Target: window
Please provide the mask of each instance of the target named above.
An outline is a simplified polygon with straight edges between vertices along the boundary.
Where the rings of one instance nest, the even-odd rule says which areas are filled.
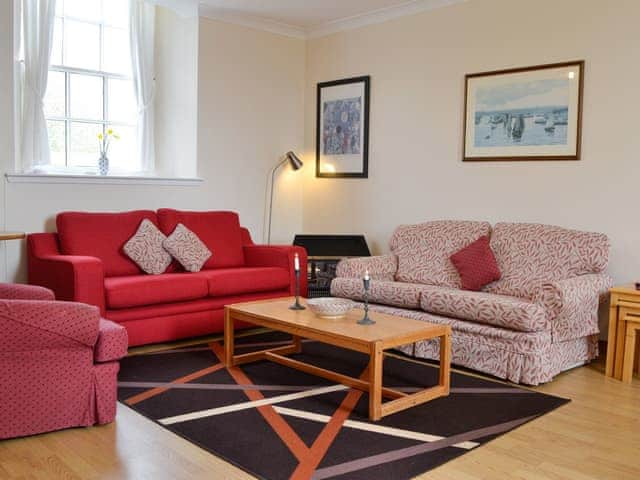
[[[98,134],[113,129],[121,139],[112,142],[109,151],[111,171],[136,172],[142,168],[136,154],[136,128],[137,114],[131,74],[128,23],[128,0],[57,0],[50,68],[44,106],[49,138],[51,166],[71,170],[96,169],[99,157]]]

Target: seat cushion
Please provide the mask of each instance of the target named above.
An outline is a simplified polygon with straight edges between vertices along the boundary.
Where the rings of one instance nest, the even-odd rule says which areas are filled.
[[[488,222],[470,221],[434,221],[415,225],[406,225],[398,227],[392,236],[390,243],[391,252],[398,256],[398,269],[394,278],[402,282],[444,286],[455,288],[460,288],[461,284],[459,275],[450,259],[451,255],[476,240],[481,236],[489,234],[491,227]]]
[[[421,309],[427,312],[499,327],[525,332],[539,332],[549,330],[550,325],[546,310],[542,306],[519,298],[482,292],[469,291],[433,286],[423,286],[421,289],[420,302]]]
[[[127,331],[124,327],[106,319],[100,319],[98,339],[94,348],[94,360],[97,362],[106,362],[118,360],[127,355],[128,343]]]
[[[193,300],[207,297],[208,291],[207,279],[190,273],[172,273],[153,276],[145,275],[128,276],[105,278],[105,286],[106,306],[110,309],[117,309]]]
[[[208,294],[212,297],[217,297],[253,293],[284,289],[289,286],[289,270],[277,267],[243,267],[239,268],[230,268],[210,270],[206,270],[196,274],[208,282]]]
[[[73,255],[97,257],[103,262],[105,277],[129,275],[136,275],[142,273],[141,268],[123,252],[123,246],[137,231],[141,223],[145,218],[157,225],[156,213],[152,211],[141,210],[128,212],[110,213],[66,212],[58,214],[56,220],[62,255]]]
[[[390,281],[371,280],[369,294],[369,301],[373,303],[409,308],[420,308],[420,293],[422,285]],[[338,297],[347,298],[360,301],[364,299],[364,289],[363,280],[359,278],[348,278],[340,277],[333,279],[331,286],[331,295]]]
[[[242,233],[238,216],[235,212],[221,211],[181,211],[170,209],[159,209],[158,214],[158,222],[163,233],[168,236],[173,232],[179,222],[196,234],[212,253],[211,257],[204,263],[204,269],[244,266],[244,256],[242,244]]]
[[[608,237],[603,234],[579,231],[548,225],[525,223],[497,223],[491,238],[491,248],[494,253],[502,275],[500,280],[487,286],[484,290],[489,292],[520,297],[532,300],[543,283],[566,279],[582,274],[602,272],[607,267],[610,244]]]

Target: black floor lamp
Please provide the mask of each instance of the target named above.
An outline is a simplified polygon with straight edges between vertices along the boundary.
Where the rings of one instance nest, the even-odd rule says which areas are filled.
[[[303,166],[303,162],[299,158],[293,151],[288,151],[280,162],[275,165],[271,171],[270,195],[269,202],[268,223],[267,244],[271,244],[271,234],[272,214],[274,190],[275,175],[279,168],[288,162],[289,162],[294,171],[299,170]]]

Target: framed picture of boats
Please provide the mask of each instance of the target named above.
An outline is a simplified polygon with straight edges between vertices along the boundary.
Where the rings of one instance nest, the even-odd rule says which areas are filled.
[[[584,61],[569,62],[471,74],[466,74],[463,161],[572,160],[580,160],[582,100]]]

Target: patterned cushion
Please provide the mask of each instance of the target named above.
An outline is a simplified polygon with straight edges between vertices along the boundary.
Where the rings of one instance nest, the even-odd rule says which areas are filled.
[[[485,291],[524,298],[533,299],[542,284],[548,282],[570,278],[581,274],[602,272],[607,266],[610,243],[606,235],[565,229],[560,227],[538,224],[516,223],[499,223],[495,225],[491,240],[491,247],[496,257],[502,276],[500,280],[485,287]]]
[[[419,308],[420,294],[421,285],[389,281],[371,280],[369,294],[369,302],[408,308]],[[331,295],[338,297],[349,298],[355,300],[363,300],[364,296],[364,288],[362,279],[358,278],[334,278],[331,284]]]
[[[479,239],[455,253],[450,258],[457,270],[460,276],[463,289],[467,290],[478,291],[487,284],[500,279],[500,274],[495,257],[490,248],[488,236],[481,236]]]
[[[198,237],[197,235],[180,223],[179,222],[172,234],[168,236],[163,243],[163,247],[189,272],[198,272],[212,255],[212,253]]]
[[[532,332],[545,331],[549,329],[549,322],[546,310],[540,305],[523,300],[518,298],[482,292],[474,292],[434,286],[422,286],[421,291],[420,302],[421,308],[425,311],[433,313],[523,332]]]
[[[133,260],[144,272],[155,275],[164,273],[172,261],[172,257],[163,247],[163,243],[166,237],[150,220],[144,219],[141,223],[136,233],[124,245],[123,250],[127,256]]]
[[[487,222],[467,221],[434,221],[421,224],[400,226],[394,233],[390,242],[391,251],[398,256],[398,270],[396,274],[396,280],[405,282],[444,286],[453,288],[461,286],[460,278],[454,266],[450,260],[450,256],[454,253],[483,235],[488,235],[492,226]]]
[[[371,278],[377,280],[393,281],[397,268],[398,261],[396,256],[391,254],[377,256],[343,259],[338,263],[335,274],[339,277],[362,278],[366,270],[368,270]]]

